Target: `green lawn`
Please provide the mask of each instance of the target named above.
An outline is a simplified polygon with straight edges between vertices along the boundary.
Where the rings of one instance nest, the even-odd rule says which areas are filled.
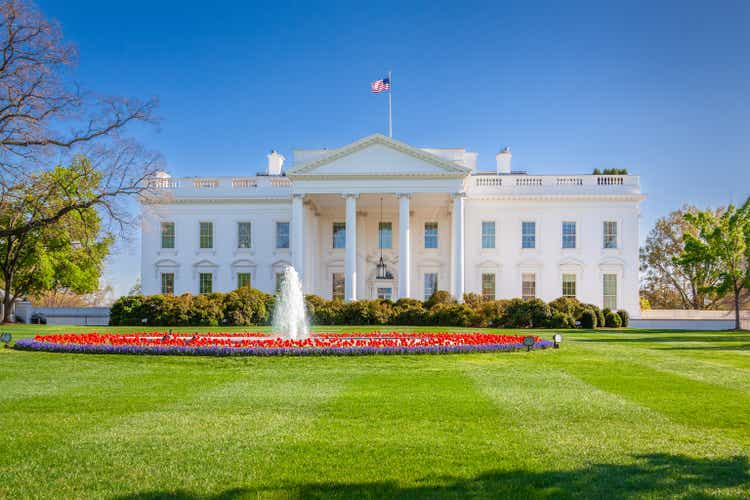
[[[0,497],[234,498],[239,497],[549,497],[750,497],[750,334],[725,332],[658,332],[632,331],[567,333],[561,350],[472,355],[299,358],[206,358],[35,353],[0,349]],[[71,331],[71,327],[3,327],[17,338],[39,332]]]

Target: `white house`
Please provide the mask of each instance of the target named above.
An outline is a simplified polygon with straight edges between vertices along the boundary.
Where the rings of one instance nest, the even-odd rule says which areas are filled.
[[[267,292],[275,292],[284,266],[292,265],[301,273],[305,292],[348,300],[409,297],[423,299],[436,290],[448,290],[458,298],[471,291],[492,298],[535,297],[548,301],[565,294],[604,307],[627,309],[636,318],[639,314],[638,286],[639,204],[644,198],[636,175],[535,175],[511,171],[511,153],[507,148],[496,155],[496,171],[477,170],[477,154],[463,149],[419,148],[376,134],[336,149],[295,150],[292,168],[283,170],[284,156],[270,152],[266,174],[247,177],[172,178],[165,174],[151,180],[151,195],[143,205],[142,246],[142,285],[144,293],[197,293],[232,290],[246,283]]]

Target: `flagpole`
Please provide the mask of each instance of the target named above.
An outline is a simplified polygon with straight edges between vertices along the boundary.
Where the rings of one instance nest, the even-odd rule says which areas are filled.
[[[391,94],[392,85],[391,74],[391,70],[388,73],[389,84],[388,97],[388,132],[389,138],[392,138],[392,117]]]

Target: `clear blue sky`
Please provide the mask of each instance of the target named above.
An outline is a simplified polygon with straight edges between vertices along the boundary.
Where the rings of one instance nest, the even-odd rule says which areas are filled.
[[[641,176],[642,187],[649,197],[643,205],[642,239],[656,218],[687,203],[708,207],[743,201],[750,192],[750,1],[602,2],[423,2],[370,2],[354,8],[349,1],[287,5],[280,2],[172,2],[157,0],[120,2],[39,0],[42,11],[60,21],[67,39],[78,45],[80,56],[75,80],[98,93],[160,98],[160,128],[141,137],[147,145],[162,152],[173,175],[250,175],[265,168],[265,154],[273,147],[290,157],[292,148],[336,147],[372,132],[386,132],[385,97],[371,95],[368,83],[393,70],[394,137],[417,146],[462,147],[479,152],[480,168],[493,169],[495,153],[504,145],[512,146],[514,167],[536,173],[589,172],[594,168],[624,167]],[[124,293],[135,280],[140,266],[137,241],[112,259],[105,277]]]

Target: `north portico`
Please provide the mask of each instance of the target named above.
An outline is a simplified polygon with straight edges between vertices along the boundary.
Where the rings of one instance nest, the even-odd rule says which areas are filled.
[[[336,270],[340,270],[340,257],[343,252],[344,300],[389,296],[393,298],[412,297],[412,282],[415,278],[412,225],[414,221],[451,218],[448,251],[438,245],[434,252],[418,252],[419,257],[432,253],[432,267],[438,271],[438,285],[441,285],[440,274],[449,279],[441,286],[458,296],[463,296],[463,213],[464,181],[472,170],[434,155],[380,135],[374,135],[291,170],[286,174],[292,182],[292,233],[297,244],[292,249],[294,267],[302,274],[304,285],[309,289],[316,289],[332,281]],[[321,226],[320,219],[330,222],[332,232],[337,220],[345,233],[344,249],[335,248],[334,233],[330,237],[331,249],[326,248],[328,225]],[[381,251],[390,276],[385,280],[375,274]],[[316,259],[303,250],[309,247],[320,247],[324,257]],[[306,216],[319,219],[314,222],[305,220]],[[453,256],[446,263],[440,257]]]
[[[145,293],[196,293],[231,290],[247,283],[269,293],[276,289],[284,266],[293,265],[302,277],[304,292],[347,300],[406,297],[423,299],[436,290],[447,290],[460,300],[468,292],[489,298],[538,297],[548,301],[565,294],[595,304],[627,309],[638,317],[638,224],[641,193],[637,175],[535,175],[512,171],[510,150],[498,152],[493,170],[478,169],[477,154],[461,148],[418,148],[376,133],[336,149],[295,150],[292,167],[284,169],[284,157],[272,151],[264,173],[248,177],[175,178],[164,174],[151,180],[154,196],[143,205],[142,283]]]

